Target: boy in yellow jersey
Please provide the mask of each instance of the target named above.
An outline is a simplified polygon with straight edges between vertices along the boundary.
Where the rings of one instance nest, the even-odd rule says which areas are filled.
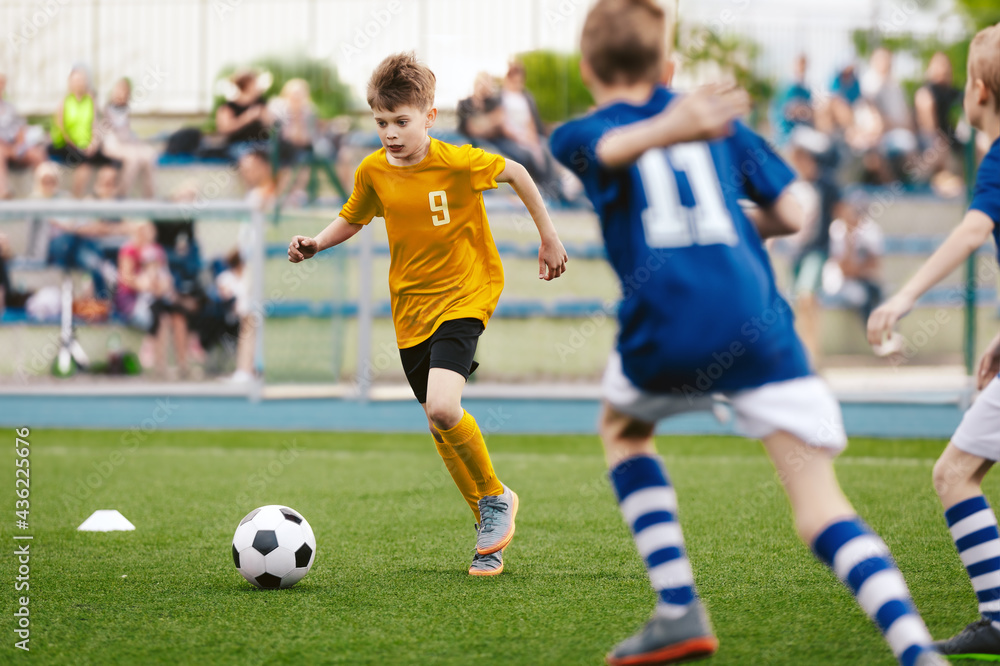
[[[375,70],[368,84],[367,95],[383,148],[365,158],[356,171],[353,192],[337,218],[314,238],[294,236],[288,249],[289,260],[295,264],[350,239],[375,217],[385,218],[391,257],[389,279],[393,319],[404,371],[418,401],[424,407],[438,452],[477,519],[477,543],[470,575],[498,575],[503,569],[502,552],[513,536],[519,497],[498,480],[476,420],[460,406],[464,383],[477,366],[473,359],[477,342],[495,308],[504,284],[503,268],[487,220],[481,192],[508,182],[527,207],[540,233],[539,279],[552,280],[564,273],[568,258],[536,187],[523,166],[469,145],[457,147],[427,136],[438,115],[433,105],[436,79],[433,73],[410,53],[388,56]]]

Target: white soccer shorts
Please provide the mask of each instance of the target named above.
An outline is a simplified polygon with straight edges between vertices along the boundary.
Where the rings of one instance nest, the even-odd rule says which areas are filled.
[[[746,390],[710,395],[661,394],[646,392],[635,386],[623,373],[620,354],[612,352],[602,380],[602,391],[605,399],[618,411],[648,423],[653,423],[682,413],[711,410],[719,394],[729,400],[736,417],[736,430],[743,436],[760,439],[778,431],[786,431],[810,445],[829,449],[834,453],[840,453],[847,445],[840,406],[827,385],[817,375],[772,383]],[[1000,413],[1000,407],[994,406],[994,424]],[[1000,440],[995,439],[994,451],[1000,451]],[[1000,405],[1000,391],[995,396]]]
[[[951,443],[959,449],[970,454],[994,461],[1000,460],[1000,378],[994,378],[980,394],[964,415],[958,428],[951,439]]]

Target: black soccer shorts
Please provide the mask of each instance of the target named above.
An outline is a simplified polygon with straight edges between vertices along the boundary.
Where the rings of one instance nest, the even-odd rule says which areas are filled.
[[[485,327],[480,320],[472,318],[463,318],[443,322],[429,338],[414,346],[400,350],[400,355],[405,374],[416,398],[420,404],[425,404],[427,399],[427,386],[430,368],[444,368],[458,373],[467,379],[475,371],[479,364],[474,360],[478,340]]]

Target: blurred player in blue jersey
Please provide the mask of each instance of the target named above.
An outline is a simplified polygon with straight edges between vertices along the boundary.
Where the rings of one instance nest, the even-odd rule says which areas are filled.
[[[939,644],[940,652],[953,657],[1000,661],[1000,536],[995,515],[980,488],[984,477],[1000,455],[1000,333],[991,342],[981,360],[978,371],[978,387],[982,392],[967,413],[934,468],[934,486],[945,509],[945,518],[977,596],[981,618],[955,637]],[[1000,250],[1000,28],[999,24],[979,32],[970,45],[964,107],[969,122],[989,137],[992,145],[979,168],[972,202],[966,216],[945,242],[899,292],[871,315],[868,327],[869,341],[874,345],[884,344],[898,320],[910,311],[923,294],[961,265],[993,235]]]
[[[678,500],[652,442],[655,423],[674,414],[711,407],[712,393],[728,397],[742,433],[762,440],[789,495],[799,535],[856,595],[860,604],[881,629],[894,654],[904,666],[946,663],[931,647],[931,639],[885,543],[859,518],[836,481],[832,460],[846,445],[839,406],[827,387],[811,371],[788,305],[778,292],[762,238],[794,232],[801,224],[801,210],[787,190],[795,175],[759,136],[733,120],[749,108],[745,93],[715,86],[682,96],[658,85],[670,21],[655,0],[599,0],[586,18],[582,39],[582,74],[599,107],[592,114],[561,126],[550,139],[554,155],[580,177],[600,219],[608,256],[622,283],[618,340],[603,381],[604,403],[600,426],[613,485],[658,599],[654,616],[640,632],[618,645],[606,658],[612,666],[673,663],[715,653],[718,644],[696,591],[677,516]],[[744,199],[755,204],[746,213],[740,206]]]

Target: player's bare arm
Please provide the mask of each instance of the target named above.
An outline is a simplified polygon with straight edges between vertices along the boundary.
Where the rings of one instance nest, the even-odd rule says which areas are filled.
[[[745,208],[744,212],[754,225],[763,240],[795,233],[801,229],[804,215],[803,210],[797,198],[786,189],[771,205],[767,206]]]
[[[539,279],[550,281],[562,275],[566,270],[568,256],[545,207],[544,202],[534,182],[524,167],[520,164],[508,159],[502,172],[497,176],[496,181],[510,184],[526,207],[538,230],[541,242],[539,252]]]
[[[335,246],[351,238],[362,229],[363,225],[349,223],[343,217],[339,217],[313,238],[298,235],[293,237],[289,245],[288,254],[290,263],[298,263],[312,257],[317,253]]]
[[[944,243],[924,264],[899,292],[874,311],[868,321],[868,342],[873,345],[881,345],[899,320],[909,312],[921,296],[957,268],[984,244],[992,234],[994,223],[988,216],[977,210],[970,210],[958,227],[954,229]]]
[[[601,139],[596,148],[597,157],[606,168],[624,167],[633,163],[650,148],[663,147],[686,142],[712,140],[726,136],[731,132],[732,122],[750,111],[750,98],[744,90],[723,84],[713,84],[698,89],[680,97],[657,116],[610,131]]]

